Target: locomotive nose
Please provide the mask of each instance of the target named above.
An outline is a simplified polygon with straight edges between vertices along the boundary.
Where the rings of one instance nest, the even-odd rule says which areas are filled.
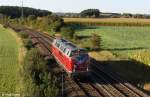
[[[88,62],[89,58],[87,55],[79,55],[81,56],[77,56],[75,59],[75,64],[78,65],[86,64]]]

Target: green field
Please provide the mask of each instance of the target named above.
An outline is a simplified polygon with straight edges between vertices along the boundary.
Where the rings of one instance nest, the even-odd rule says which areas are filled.
[[[102,49],[106,50],[111,51],[117,54],[126,52],[124,53],[127,55],[129,53],[139,50],[149,50],[150,48],[150,27],[109,27],[103,26],[105,27],[92,28],[88,29],[81,29],[76,32],[77,35],[83,37],[84,35],[83,41],[85,40],[89,40],[88,36],[89,37],[90,37],[92,33],[96,33],[100,35],[102,40],[101,47]],[[90,45],[89,41],[87,41],[82,43],[84,47]]]
[[[118,72],[119,74],[120,75],[129,80],[137,85],[141,84],[141,87],[149,91],[150,91],[150,76],[149,78],[150,72],[150,27],[119,27],[105,26],[101,26],[103,27],[91,28],[86,28],[78,29],[76,33],[79,38],[80,35],[80,40],[78,40],[79,46],[87,48],[90,48],[91,43],[90,41],[90,37],[92,33],[97,33],[101,38],[101,46],[102,50],[100,52],[98,51],[91,54],[92,56],[93,57],[107,64],[108,64]]]
[[[145,64],[150,65],[150,31],[150,27],[112,27],[102,26],[102,27],[86,29],[81,29],[76,32],[77,35],[81,37],[81,36],[84,38],[80,40],[83,41],[81,45],[80,43],[79,46],[86,47],[90,47],[90,37],[92,33],[98,33],[96,34],[100,35],[102,41],[101,42],[101,48],[104,50],[110,51],[116,55],[120,57],[128,58],[132,58]]]
[[[18,82],[17,80],[18,76],[17,76],[18,74],[17,69],[18,71],[19,61],[19,56],[18,58],[19,54],[19,46],[14,36],[12,31],[10,30],[5,29],[0,26],[0,93],[4,92],[5,93],[15,93],[16,91],[16,86]]]

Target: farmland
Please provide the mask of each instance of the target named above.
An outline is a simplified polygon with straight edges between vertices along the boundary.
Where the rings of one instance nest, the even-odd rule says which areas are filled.
[[[150,19],[141,19],[127,18],[64,18],[64,21],[69,24],[75,23],[78,24],[90,25],[103,26],[150,26]]]
[[[3,93],[1,92],[8,93],[15,93],[17,89],[16,90],[17,86],[17,85],[19,81],[18,80],[18,74],[19,58],[19,47],[20,47],[17,41],[16,40],[16,35],[13,33],[14,32],[8,29],[4,29],[1,25],[0,28],[0,92]]]
[[[96,58],[102,62],[104,62],[103,61],[111,66],[116,70],[118,71],[120,75],[131,81],[136,84],[150,83],[149,75],[150,73],[149,66],[146,65],[150,65],[150,28],[148,27],[124,27],[106,26],[102,26],[100,27],[88,28],[78,29],[76,33],[78,37],[79,35],[80,37],[80,44],[77,44],[82,47],[89,48],[91,44],[90,43],[90,37],[92,33],[97,33],[101,38],[101,49],[103,50],[96,52],[91,52],[91,55]],[[138,80],[142,81],[140,82],[136,81]],[[143,86],[141,87],[145,87],[147,86]]]

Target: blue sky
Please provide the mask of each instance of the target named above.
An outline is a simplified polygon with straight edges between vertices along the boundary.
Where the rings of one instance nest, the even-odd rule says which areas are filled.
[[[24,2],[24,6],[37,8],[42,9],[49,10],[53,12],[79,12],[85,9],[90,8],[97,8],[101,10],[99,11],[106,12],[112,12],[129,13],[141,13],[150,14],[150,5],[149,7],[150,1],[148,0],[23,0]],[[21,0],[0,0],[0,5],[15,5],[20,6],[21,4]]]

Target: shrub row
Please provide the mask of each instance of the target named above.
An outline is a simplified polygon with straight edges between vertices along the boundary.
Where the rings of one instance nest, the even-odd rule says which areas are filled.
[[[41,54],[37,48],[34,48],[33,44],[27,33],[23,32],[18,32],[19,36],[22,38],[24,45],[25,46],[27,50],[22,67],[20,69],[20,74],[23,88],[21,90],[21,96],[24,97],[54,97],[58,96],[58,88],[56,84],[57,83],[57,79],[54,74],[53,74],[48,70],[48,66],[51,62],[47,60],[45,60],[44,56]]]
[[[26,97],[57,97],[58,95],[57,81],[55,76],[51,74],[51,73],[48,69],[48,61],[46,61],[37,48],[33,48],[27,52],[25,57],[23,67],[21,73],[23,80],[22,78],[23,86],[24,87],[21,94]]]

